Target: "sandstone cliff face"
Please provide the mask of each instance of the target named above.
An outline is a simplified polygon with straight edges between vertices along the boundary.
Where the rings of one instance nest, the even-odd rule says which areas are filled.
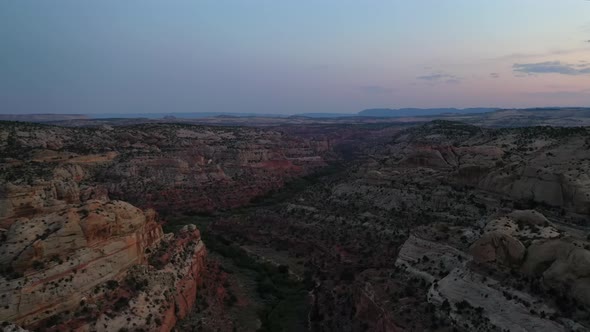
[[[186,228],[176,235],[164,235],[155,212],[203,211],[240,206],[254,198],[280,186],[290,178],[306,174],[325,164],[324,154],[329,150],[329,145],[315,139],[293,138],[279,132],[249,128],[223,128],[176,125],[151,125],[124,127],[73,128],[11,123],[0,127],[0,225],[3,231],[0,246],[1,285],[0,318],[28,327],[53,326],[53,330],[76,329],[87,331],[107,331],[129,328],[169,332],[193,307],[202,277],[206,252],[198,231],[193,227]]]
[[[11,128],[0,128],[0,134],[7,139],[2,147],[7,157],[2,166],[8,170],[2,182],[19,185],[28,184],[40,189],[47,190],[37,183],[47,171],[42,165],[53,164],[68,165],[55,176],[61,175],[61,184],[49,174],[45,174],[45,179],[51,179],[56,187],[50,197],[46,197],[31,188],[24,188],[22,193],[17,195],[15,190],[0,190],[0,206],[5,206],[10,214],[25,213],[42,205],[42,201],[78,196],[71,187],[71,179],[82,178],[88,186],[95,187],[99,185],[107,190],[111,198],[124,200],[141,207],[154,207],[160,212],[187,210],[203,212],[219,208],[232,208],[247,203],[252,199],[282,186],[284,182],[294,177],[304,175],[326,164],[325,158],[331,147],[324,138],[312,138],[292,137],[279,132],[252,128],[233,128],[178,125],[144,125],[110,128],[68,128],[33,125],[15,125]],[[4,199],[4,191],[19,196]],[[17,206],[11,206],[9,201],[13,201]]]
[[[586,329],[571,318],[585,322],[585,314],[576,313],[576,305],[583,313],[589,302],[590,253],[586,239],[577,239],[558,229],[542,214],[533,210],[517,210],[500,217],[494,218],[483,225],[483,235],[471,244],[469,252],[472,257],[467,264],[455,268],[443,278],[434,282],[429,291],[428,301],[449,312],[450,317],[459,325],[482,329],[496,328],[512,330],[535,331],[581,331]],[[419,276],[433,269],[418,260],[406,259],[412,264],[405,266],[407,271]],[[402,248],[400,255],[408,251],[422,253],[414,249],[416,240],[410,238]],[[565,318],[557,319],[558,312],[565,313]]]
[[[146,263],[146,250],[152,250],[157,246],[162,236],[162,230],[155,220],[155,214],[152,210],[144,212],[124,202],[116,201],[103,202],[91,201],[78,207],[71,206],[56,212],[30,218],[20,218],[12,224],[5,234],[6,239],[0,247],[1,264],[9,274],[2,279],[0,291],[3,295],[0,316],[4,320],[12,321],[25,326],[30,326],[56,314],[77,308],[84,297],[89,295],[96,287],[109,281],[120,279],[132,265]]]
[[[101,182],[107,183],[110,192],[116,197],[124,198],[142,206],[152,206],[161,211],[179,210],[210,211],[220,208],[232,208],[248,203],[251,199],[282,186],[284,182],[294,177],[304,175],[316,168],[326,164],[321,155],[327,151],[309,145],[304,141],[291,139],[277,133],[267,132],[244,132],[240,130],[233,132],[211,132],[201,135],[197,132],[186,130],[182,135],[186,135],[180,144],[183,148],[174,147],[159,143],[158,148],[161,152],[156,156],[131,156],[100,173]]]
[[[93,307],[95,319],[88,321],[73,321],[65,325],[70,327],[75,326],[80,329],[89,331],[104,332],[122,329],[142,329],[148,331],[155,331],[168,332],[174,329],[178,320],[184,318],[194,306],[198,290],[201,286],[205,267],[206,248],[200,239],[199,231],[192,225],[183,228],[176,237],[170,235],[163,237],[161,245],[150,255],[150,261],[155,265],[135,265],[130,269],[117,292],[122,295],[115,300],[114,304],[103,304],[99,302]],[[127,303],[121,306],[116,303],[122,299]]]
[[[429,236],[426,232],[411,236],[400,249],[396,265],[414,277],[425,280],[430,284],[426,300],[438,308],[440,316],[449,318],[455,326],[468,330],[489,331],[494,330],[527,331],[583,331],[587,329],[570,318],[584,320],[584,314],[575,314],[566,298],[575,299],[582,309],[588,304],[588,273],[589,269],[588,250],[584,249],[585,241],[565,238],[563,233],[554,228],[543,214],[533,210],[516,210],[481,224],[482,235],[474,240],[466,253],[452,246],[432,242],[420,237]],[[561,299],[556,307],[554,300],[556,292]],[[558,318],[560,311],[566,313],[566,317]]]
[[[99,185],[81,185],[80,183],[88,179],[88,171],[77,162],[68,160],[67,162],[50,160],[52,162],[36,161],[32,162],[25,159],[29,156],[25,153],[22,161],[15,163],[4,163],[0,161],[0,165],[5,173],[3,174],[5,178],[0,180],[0,223],[4,228],[8,227],[18,218],[45,214],[60,210],[69,205],[90,199],[107,200],[108,196]]]
[[[234,243],[288,250],[291,257],[306,257],[305,267],[314,272],[314,323],[326,330],[385,330],[398,328],[402,330],[517,331],[586,331],[589,323],[587,318],[588,268],[587,214],[584,210],[583,189],[571,189],[585,177],[587,145],[585,129],[553,133],[552,129],[542,128],[530,135],[526,129],[490,130],[456,124],[441,123],[396,133],[390,140],[368,146],[364,159],[340,176],[328,176],[322,181],[282,205],[258,209],[250,217],[215,222],[211,229]],[[578,235],[577,241],[566,240],[569,229]],[[577,147],[581,152],[572,151],[569,146]],[[576,195],[564,194],[575,191]]]
[[[9,225],[0,244],[0,265],[4,272],[0,280],[0,320],[13,322],[26,327],[42,326],[58,330],[74,328],[89,331],[108,331],[124,328],[140,328],[157,331],[171,331],[178,319],[183,318],[193,306],[203,273],[206,250],[194,225],[181,230],[177,236],[163,234],[155,212],[150,209],[143,211],[126,202],[106,200],[87,200],[77,204],[69,204],[63,201],[53,205],[40,205],[38,209],[23,216],[12,214],[2,220]]]
[[[576,213],[588,214],[590,210],[590,179],[585,171],[590,165],[589,132],[584,128],[554,128],[538,127],[518,129],[490,130],[456,123],[439,121],[399,134],[390,145],[376,149],[377,154],[387,156],[391,165],[414,168],[419,167],[433,169],[444,173],[454,181],[502,195],[521,201],[533,201],[563,208]]]

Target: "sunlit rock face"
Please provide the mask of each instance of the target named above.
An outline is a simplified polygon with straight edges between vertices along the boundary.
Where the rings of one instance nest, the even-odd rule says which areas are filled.
[[[301,270],[313,303],[308,322],[321,329],[377,331],[455,329],[462,331],[480,330],[581,331],[587,326],[589,242],[584,227],[588,212],[586,175],[588,146],[585,129],[531,128],[492,130],[455,123],[437,122],[390,133],[387,137],[352,149],[363,156],[337,173],[311,178],[313,184],[278,204],[254,206],[238,216],[212,221],[208,230],[241,247],[271,249],[289,265],[289,270]],[[270,130],[147,125],[140,127],[88,129],[91,135],[77,129],[49,129],[43,138],[52,141],[51,149],[32,133],[14,136],[24,154],[12,153],[2,162],[4,180],[0,193],[3,256],[2,260],[6,300],[18,304],[19,311],[4,313],[11,320],[33,329],[41,324],[57,330],[105,331],[130,327],[167,332],[191,310],[196,294],[210,292],[220,305],[213,312],[218,326],[233,326],[223,319],[224,282],[200,288],[205,272],[205,248],[196,229],[188,226],[175,235],[162,234],[157,215],[149,208],[165,212],[210,211],[238,206],[296,176],[307,174],[325,163],[333,140],[320,138],[306,128],[295,138]],[[51,282],[58,283],[62,290],[58,293]]]
[[[0,206],[6,207],[0,213],[25,214],[47,204],[52,200],[76,200],[79,194],[73,191],[71,182],[84,180],[84,184],[79,190],[98,185],[107,192],[111,198],[124,200],[141,207],[154,207],[160,212],[176,211],[180,209],[201,212],[234,207],[247,203],[254,198],[282,186],[284,182],[298,176],[305,175],[326,164],[326,155],[331,148],[328,138],[302,137],[292,137],[277,131],[243,127],[228,128],[179,125],[141,125],[126,127],[69,128],[31,125],[14,125],[14,127],[0,128],[0,135],[6,138],[4,166],[10,169],[3,182],[18,185],[31,185],[38,189],[25,188],[20,194],[12,189],[0,188]],[[39,184],[41,180],[52,181],[50,192]],[[59,171],[46,167],[60,165]]]
[[[176,125],[142,125],[127,127],[68,128],[18,123],[10,123],[0,127],[0,226],[3,230],[0,245],[0,295],[0,320],[14,322],[26,328],[47,327],[57,330],[74,329],[105,331],[133,328],[154,331],[170,331],[193,307],[205,267],[206,250],[197,229],[187,226],[176,235],[164,234],[157,212],[201,212],[239,206],[282,185],[290,179],[307,174],[325,165],[324,155],[329,151],[329,144],[319,139],[293,138],[279,132],[252,128],[223,128]]]
[[[158,246],[163,234],[153,211],[142,211],[122,201],[109,201],[105,203],[97,201],[90,201],[78,207],[71,206],[59,211],[29,218],[21,218],[12,224],[5,234],[6,238],[0,247],[1,264],[8,273],[4,278],[0,292],[6,296],[2,298],[4,305],[0,312],[3,319],[26,325],[30,325],[61,312],[77,308],[81,299],[91,293],[96,287],[109,281],[120,279],[132,265],[147,263],[147,258],[145,252]]]
[[[199,232],[193,225],[184,227],[175,237],[170,234],[164,236],[160,245],[150,254],[149,261],[154,265],[135,265],[129,269],[120,286],[116,291],[121,297],[111,296],[111,300],[102,311],[111,314],[103,314],[98,310],[96,319],[81,321],[72,320],[61,326],[73,326],[91,331],[102,331],[106,332],[123,328],[141,328],[148,331],[158,331],[167,332],[173,330],[179,320],[184,318],[193,309],[205,272],[206,249],[200,238]],[[120,305],[121,298],[129,300],[125,305]]]
[[[8,204],[20,206],[11,201],[16,197],[36,197],[36,206],[25,213],[11,212],[4,215],[2,222],[5,227],[0,245],[0,265],[2,269],[0,280],[0,320],[13,322],[25,327],[35,328],[39,326],[59,330],[75,328],[91,331],[106,331],[134,326],[149,330],[170,331],[178,320],[185,316],[193,305],[201,282],[206,251],[197,228],[187,226],[176,235],[163,233],[157,214],[153,209],[142,210],[126,202],[108,199],[103,193],[96,199],[83,199],[76,182],[72,182],[73,192],[79,193],[77,197],[55,195],[53,181],[34,186],[12,186],[4,199]],[[50,190],[37,189],[44,186]],[[26,189],[33,190],[28,195]]]

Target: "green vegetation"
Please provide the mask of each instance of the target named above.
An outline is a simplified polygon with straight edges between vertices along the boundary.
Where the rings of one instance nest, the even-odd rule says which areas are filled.
[[[129,305],[129,298],[125,297],[120,297],[114,304],[113,306],[113,310],[118,312],[128,307]]]
[[[530,127],[526,127],[513,129],[502,129],[505,131],[510,132],[515,131],[524,139],[530,139],[549,138],[554,139],[565,138],[573,136],[588,136],[589,133],[586,127],[562,127],[540,126],[534,126]]]
[[[11,182],[17,184],[33,184],[37,180],[47,180],[51,178],[53,168],[56,163],[43,163],[31,161],[13,167],[9,166],[0,168],[0,181],[5,182]]]
[[[125,280],[125,284],[131,289],[135,291],[142,291],[146,289],[149,284],[147,279],[143,279],[137,276],[128,276]]]
[[[427,128],[429,132],[438,132],[443,133],[450,136],[455,135],[463,135],[467,134],[470,135],[474,135],[481,132],[482,130],[481,128],[476,126],[467,124],[462,122],[443,120],[435,120],[430,123],[425,124],[422,128]]]
[[[206,241],[208,249],[216,252],[227,258],[231,259],[237,267],[254,271],[256,275],[257,291],[261,298],[265,301],[266,307],[258,313],[262,322],[262,331],[295,331],[304,326],[307,315],[308,306],[307,303],[307,292],[304,287],[303,283],[290,278],[289,274],[284,272],[284,268],[266,263],[259,262],[237,246],[217,236],[209,236]]]
[[[173,220],[164,231],[177,231],[185,224],[194,224],[200,229],[202,239],[207,244],[207,249],[231,260],[236,267],[252,271],[255,276],[256,289],[265,306],[258,314],[262,324],[260,331],[297,331],[305,329],[309,307],[307,300],[307,292],[304,283],[291,278],[285,266],[275,266],[271,264],[260,262],[234,243],[208,231],[207,226],[212,220],[213,216],[199,215],[200,216],[182,217]],[[230,298],[226,303],[230,306],[234,305],[235,300]]]
[[[40,271],[38,270],[42,270],[46,267],[45,266],[44,262],[35,260],[36,261],[33,261],[32,265],[35,270]]]
[[[0,276],[7,278],[9,280],[20,278],[21,278],[25,275],[23,273],[19,271],[15,271],[12,265],[8,265],[4,266],[0,266]]]
[[[108,280],[106,284],[106,286],[109,290],[113,290],[120,286],[119,285],[118,281],[114,280]]]
[[[314,185],[319,184],[322,178],[342,171],[346,168],[342,164],[334,163],[310,175],[294,179],[288,182],[280,189],[270,191],[265,195],[255,198],[251,203],[250,208],[276,205],[284,202],[291,198],[295,195]]]
[[[167,215],[165,211],[159,211],[164,218],[172,221],[163,226],[165,232],[176,232],[185,225],[190,224],[195,224],[203,234],[203,230],[216,218],[234,216],[245,216],[258,208],[275,206],[286,202],[293,197],[315,185],[320,184],[323,177],[333,176],[346,169],[342,163],[333,162],[329,165],[309,175],[293,179],[285,183],[283,187],[266,193],[253,199],[248,205],[242,207],[224,211],[219,210],[214,213],[206,211],[183,211],[182,216],[174,215]]]

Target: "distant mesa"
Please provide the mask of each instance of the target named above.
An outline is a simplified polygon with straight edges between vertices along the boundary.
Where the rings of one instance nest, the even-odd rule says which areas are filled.
[[[554,107],[526,108],[522,109],[481,107],[471,108],[402,108],[398,109],[384,108],[365,109],[357,113],[339,113],[317,112],[290,114],[249,113],[227,112],[191,112],[141,113],[100,113],[78,114],[0,114],[0,121],[10,121],[31,122],[71,126],[89,126],[107,124],[119,126],[142,123],[175,122],[198,124],[218,124],[263,125],[297,123],[361,123],[392,122],[424,122],[439,119],[453,120],[476,125],[490,127],[514,127],[548,125],[555,126],[575,126],[590,125],[590,108],[578,107]]]
[[[167,113],[158,112],[156,113],[99,113],[90,115],[93,119],[116,118],[135,118],[158,119],[165,119],[168,117],[173,117],[177,119],[193,119],[210,118],[222,116],[243,117],[250,117],[254,116],[261,117],[285,117],[285,115],[276,114],[254,113],[224,112],[165,112]]]
[[[428,109],[414,108],[391,109],[387,108],[378,108],[374,109],[367,109],[358,113],[359,116],[374,117],[401,117],[424,116],[447,114],[474,114],[492,112],[498,110],[498,108],[467,108],[463,109],[451,108],[426,108]]]
[[[291,118],[302,118],[300,117],[307,118],[336,118],[349,117],[353,117],[358,116],[358,114],[350,113],[302,113],[300,114],[296,114],[290,117]]]
[[[82,114],[0,114],[0,121],[10,121],[33,122],[47,122],[56,121],[79,120],[85,120],[90,118],[86,115]]]

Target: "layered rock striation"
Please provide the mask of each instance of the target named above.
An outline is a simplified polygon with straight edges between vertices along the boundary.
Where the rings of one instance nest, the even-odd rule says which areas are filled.
[[[330,146],[325,138],[313,138],[292,137],[277,131],[248,128],[207,127],[184,125],[142,125],[123,127],[70,128],[10,123],[0,127],[1,147],[5,156],[1,166],[5,171],[1,180],[5,186],[27,184],[34,186],[42,179],[53,178],[52,169],[46,165],[68,165],[71,174],[64,174],[62,184],[56,184],[55,195],[78,196],[67,187],[72,178],[84,176],[76,173],[79,169],[85,172],[84,185],[103,188],[111,198],[124,200],[143,208],[152,207],[160,212],[187,211],[204,212],[243,205],[256,197],[278,188],[291,178],[308,174],[314,170],[325,165]],[[6,206],[6,210],[23,213],[40,205],[33,188],[26,188],[22,194],[18,194],[17,206]],[[17,194],[11,188],[1,188],[0,194],[0,206],[6,204],[1,197]]]

